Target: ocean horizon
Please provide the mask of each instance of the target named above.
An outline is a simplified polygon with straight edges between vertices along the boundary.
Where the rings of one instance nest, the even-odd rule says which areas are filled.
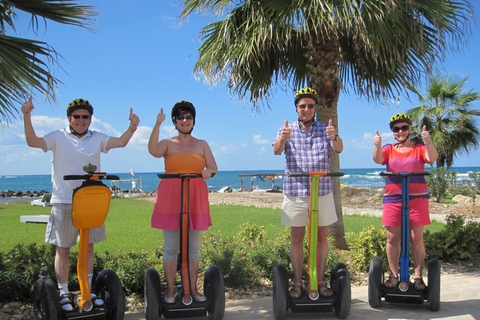
[[[277,187],[282,187],[284,170],[250,170],[228,171],[219,171],[217,175],[207,181],[207,185],[210,191],[215,191],[220,192],[226,188],[230,188],[235,191],[241,188],[243,178],[243,189],[248,189],[252,188],[256,191],[260,191]],[[15,192],[19,191],[24,192],[28,191],[33,192],[39,192],[44,191],[51,192],[52,187],[51,178],[51,174],[45,175],[0,175],[0,191],[10,190]],[[382,187],[384,184],[384,178],[379,175],[386,167],[380,167],[374,168],[344,169],[340,170],[346,174],[340,178],[340,183],[347,186],[358,187]],[[137,179],[137,187],[146,192],[151,192],[156,190],[160,180],[157,176],[158,172],[135,172],[132,177],[131,172],[117,173],[112,173],[108,172],[108,174],[118,175],[121,180]],[[448,170],[457,173],[457,178],[459,182],[466,179],[470,179],[468,174],[476,170],[480,172],[480,167],[453,167]],[[121,190],[130,190],[132,186],[130,181],[125,181],[118,184]],[[111,185],[110,181],[103,181],[107,186]],[[426,171],[431,170],[426,166]]]

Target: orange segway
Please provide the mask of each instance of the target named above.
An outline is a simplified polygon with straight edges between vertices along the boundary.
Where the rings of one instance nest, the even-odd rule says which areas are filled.
[[[145,306],[146,320],[158,320],[163,313],[165,318],[194,317],[208,316],[211,320],[219,320],[223,319],[225,308],[225,291],[223,279],[220,269],[216,266],[210,266],[206,271],[204,281],[204,295],[208,299],[204,302],[195,301],[191,293],[192,284],[190,283],[188,250],[189,236],[189,180],[195,178],[202,178],[202,174],[193,173],[191,174],[181,173],[183,174],[158,174],[159,178],[164,179],[169,179],[174,178],[181,179],[181,199],[182,207],[180,215],[180,266],[181,284],[177,286],[176,290],[178,293],[175,298],[175,302],[171,304],[165,303],[160,287],[160,278],[158,272],[152,268],[148,269],[145,275]]]
[[[110,320],[123,320],[125,310],[123,290],[119,279],[115,272],[109,269],[103,270],[98,276],[95,283],[95,294],[106,303],[100,307],[95,306],[91,298],[91,291],[88,281],[87,261],[88,257],[89,233],[91,228],[98,228],[102,226],[108,213],[111,197],[111,190],[100,180],[105,179],[119,180],[119,177],[95,171],[97,167],[89,164],[83,168],[87,175],[70,175],[64,176],[64,180],[84,180],[81,186],[73,190],[72,211],[72,220],[75,228],[79,229],[79,244],[77,270],[80,291],[70,292],[75,310],[66,312],[61,310],[56,286],[49,277],[43,276],[35,282],[33,299],[34,315],[36,320],[78,319],[83,318],[92,318]]]
[[[309,236],[308,241],[308,273],[309,277],[307,287],[302,289],[300,298],[292,298],[289,296],[288,283],[288,274],[285,266],[281,264],[276,265],[273,272],[273,308],[275,319],[280,320],[285,319],[289,309],[295,313],[330,312],[334,310],[337,317],[343,319],[349,315],[351,304],[351,290],[349,273],[345,264],[341,263],[337,263],[333,268],[331,273],[330,286],[333,292],[332,297],[322,297],[319,291],[318,284],[317,261],[318,221],[319,210],[318,205],[319,177],[334,176],[339,177],[345,174],[341,172],[328,173],[328,172],[308,172],[306,173],[290,173],[287,175],[296,177],[305,176],[311,176],[310,206],[308,232]]]

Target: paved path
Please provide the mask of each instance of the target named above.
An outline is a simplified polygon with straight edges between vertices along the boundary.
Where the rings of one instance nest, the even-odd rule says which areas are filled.
[[[439,311],[433,312],[428,309],[428,305],[405,304],[395,303],[388,304],[382,301],[382,307],[373,310],[368,304],[367,286],[357,287],[352,287],[352,303],[350,315],[347,319],[369,319],[382,320],[393,319],[397,320],[404,319],[422,319],[469,320],[480,319],[480,273],[467,273],[456,275],[445,275],[441,277],[441,305]],[[274,319],[272,308],[272,297],[267,298],[247,299],[227,302],[224,320],[269,319]],[[333,313],[301,314],[294,314],[289,311],[286,319],[337,319]],[[145,319],[144,313],[127,313],[124,320],[140,320]],[[207,319],[205,318],[186,318],[190,319]]]

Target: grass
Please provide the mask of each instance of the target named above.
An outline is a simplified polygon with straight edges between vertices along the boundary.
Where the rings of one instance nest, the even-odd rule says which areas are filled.
[[[105,251],[113,252],[118,250],[127,251],[131,250],[135,251],[150,250],[157,248],[163,241],[162,231],[150,227],[150,220],[154,205],[150,202],[131,199],[112,199],[109,214],[106,221],[107,240],[100,243],[95,246],[97,252],[101,253]],[[47,207],[31,206],[29,202],[10,204],[0,204],[0,252],[8,252],[15,244],[43,243],[45,234],[45,224],[27,223],[20,223],[20,215],[48,215],[51,209]],[[220,231],[226,237],[233,237],[239,230],[239,226],[246,223],[266,226],[268,238],[273,238],[279,233],[284,231],[284,226],[280,224],[280,209],[247,207],[234,205],[211,205],[212,226],[208,232]],[[371,225],[381,227],[381,217],[367,217],[358,215],[344,216],[345,233],[356,233]],[[441,223],[433,221],[431,225],[424,228],[437,233],[445,226]],[[352,240],[347,236],[347,243]]]

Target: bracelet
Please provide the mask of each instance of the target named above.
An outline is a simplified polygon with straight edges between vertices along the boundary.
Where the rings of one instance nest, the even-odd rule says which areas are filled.
[[[428,140],[428,142],[424,141],[425,146],[426,145],[428,145],[432,144],[431,140]]]
[[[338,137],[339,137],[337,133],[334,140],[334,141],[338,141]]]
[[[133,127],[129,126],[129,128],[133,133],[137,130],[135,128],[135,130],[131,128]]]

